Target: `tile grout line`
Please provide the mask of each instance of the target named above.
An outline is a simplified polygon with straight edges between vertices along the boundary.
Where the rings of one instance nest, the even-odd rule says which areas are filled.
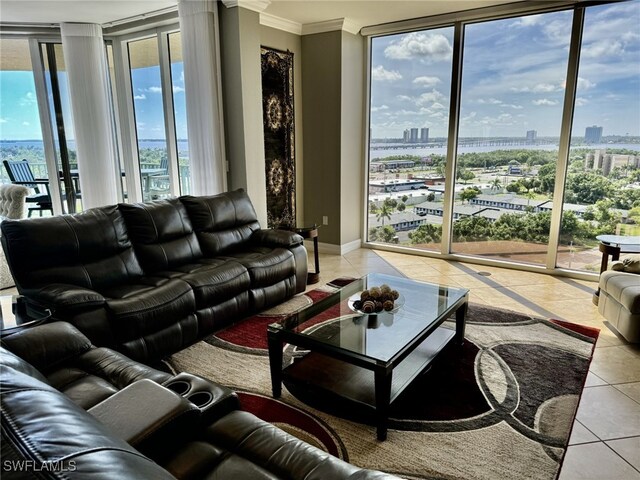
[[[639,470],[633,465],[628,461],[614,449],[605,442],[607,441],[603,441],[604,445],[608,448],[616,455],[620,458],[626,463],[635,471],[639,473],[640,473],[640,470]],[[632,438],[634,437],[629,437]]]

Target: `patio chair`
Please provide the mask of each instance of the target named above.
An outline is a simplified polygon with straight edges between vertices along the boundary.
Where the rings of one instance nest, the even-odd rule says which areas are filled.
[[[4,160],[3,164],[12,183],[18,185],[22,185],[32,189],[35,193],[27,196],[25,200],[28,206],[28,217],[31,217],[32,211],[39,211],[41,217],[43,211],[50,211],[53,216],[52,202],[50,193],[48,180],[35,178],[27,160],[16,161]]]
[[[148,195],[151,200],[166,198],[171,195],[170,186],[170,178],[168,174],[168,158],[163,156],[160,163],[160,168],[163,172],[149,176],[148,180]]]

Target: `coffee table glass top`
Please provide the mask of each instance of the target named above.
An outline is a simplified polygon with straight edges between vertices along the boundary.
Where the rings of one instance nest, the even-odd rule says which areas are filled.
[[[382,274],[372,273],[351,283],[313,305],[269,326],[270,330],[278,330],[286,336],[303,337],[309,343],[326,346],[366,357],[378,361],[386,362],[390,360],[415,339],[454,311],[467,294],[469,290],[421,282],[404,278]],[[350,297],[374,286],[378,286],[385,284],[401,293],[405,303],[391,313],[385,311],[375,314],[363,314],[351,309],[348,301]]]

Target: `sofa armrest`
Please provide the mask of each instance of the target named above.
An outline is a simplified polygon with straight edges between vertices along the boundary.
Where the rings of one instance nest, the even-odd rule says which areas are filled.
[[[70,324],[65,322],[54,322],[19,331],[2,339],[2,346],[29,363],[41,372],[50,371],[72,358],[80,355],[90,350],[92,345],[88,338]]]
[[[290,231],[282,230],[262,229],[256,231],[252,234],[251,241],[255,244],[273,247],[279,247],[290,248],[298,245],[302,245],[304,239],[298,234]]]
[[[95,308],[106,304],[106,300],[102,295],[95,291],[86,288],[68,284],[51,284],[45,287],[37,289],[25,289],[21,292],[24,296],[28,303],[34,303],[54,310],[54,315],[58,310],[71,311],[76,311]]]
[[[118,437],[124,440],[144,454],[156,459],[168,450],[190,439],[194,430],[199,427],[200,410],[190,402],[166,388],[148,379],[144,379],[133,383],[88,410],[88,412],[106,426]]]

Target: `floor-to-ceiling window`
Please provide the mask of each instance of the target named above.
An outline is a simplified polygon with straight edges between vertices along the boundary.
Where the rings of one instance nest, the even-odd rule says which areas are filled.
[[[186,109],[184,94],[184,72],[182,58],[180,33],[174,28],[158,28],[152,31],[114,40],[123,60],[123,65],[128,72],[126,76],[127,87],[122,94],[131,96],[124,101],[131,115],[132,130],[122,130],[122,136],[133,144],[132,153],[136,157],[142,195],[141,199],[145,201],[164,198],[188,192],[189,180],[189,160],[187,144]]]
[[[445,167],[447,152],[448,107],[450,100],[453,41],[453,26],[376,38],[372,40],[371,61],[370,131],[371,136],[369,172],[368,223],[368,241],[407,244],[426,250],[440,251],[444,202]]]
[[[565,11],[474,23],[465,26],[464,44],[453,216],[452,252],[541,264],[545,264],[550,230],[551,198],[538,179],[540,170],[555,170],[558,158],[558,140],[560,136],[564,92],[572,18],[571,11]]]
[[[600,265],[596,236],[605,232],[636,236],[640,204],[639,160],[640,152],[640,40],[634,23],[640,14],[640,4],[637,0],[586,7],[572,6],[543,10],[523,10],[520,5],[494,9],[490,15],[480,11],[425,22],[424,29],[405,33],[371,32],[368,187],[367,240],[374,243],[395,244],[415,249],[550,267],[589,271]],[[567,84],[577,87],[575,99]]]
[[[34,175],[38,178],[48,178],[46,165],[43,141],[38,108],[36,90],[32,68],[28,40],[24,39],[0,38],[0,160],[16,161],[27,160]],[[10,183],[10,179],[4,166],[0,166],[0,183]]]
[[[640,9],[638,1],[589,7],[585,12],[571,141],[571,150],[565,183],[563,210],[557,258],[557,266],[577,269],[598,270],[601,256],[597,250],[597,235],[640,236],[640,146],[638,135],[640,124],[640,36],[637,31]],[[544,178],[551,183],[554,178],[547,173]]]

